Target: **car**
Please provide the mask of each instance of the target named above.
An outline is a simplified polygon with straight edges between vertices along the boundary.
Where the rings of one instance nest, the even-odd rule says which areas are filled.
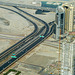
[[[10,56],[13,58],[18,58],[15,56]]]
[[[42,36],[43,38],[45,37],[43,36]]]
[[[40,35],[39,37],[41,37]]]
[[[45,37],[40,35],[40,37],[44,38]]]
[[[14,53],[11,55],[16,55]]]

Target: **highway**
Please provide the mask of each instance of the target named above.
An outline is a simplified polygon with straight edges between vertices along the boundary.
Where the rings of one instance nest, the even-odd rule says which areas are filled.
[[[31,42],[28,43],[29,44],[21,45],[23,42],[22,43],[18,44],[21,47],[17,49],[17,48],[15,50],[17,51],[19,49],[19,51],[18,52],[16,52],[16,56],[18,57],[14,59],[14,58],[11,58],[4,63],[0,66],[0,72],[1,72],[6,69],[7,67],[9,67],[11,64],[13,64],[15,61],[19,60],[19,58],[21,58],[23,55],[25,55],[26,53],[29,52],[31,49],[35,48],[36,46],[39,45],[41,42],[43,42],[44,40],[47,39],[47,37],[49,37],[53,33],[53,30],[54,30],[54,25],[51,26],[51,29],[47,23],[42,20],[36,17],[35,17],[34,16],[29,14],[30,14],[16,7],[14,7],[22,12],[29,15],[41,22],[41,23],[45,25],[41,28],[41,30],[38,32],[36,37],[33,37],[33,39],[31,40]],[[2,53],[2,58],[3,58],[3,56],[7,56],[7,52],[8,50],[3,53]],[[40,34],[43,34],[44,38],[39,37]],[[17,45],[16,43],[14,46]],[[21,14],[22,16],[24,15]],[[22,40],[20,42],[21,42]],[[24,43],[26,43],[24,42]],[[14,48],[12,47],[14,49]],[[6,9],[6,8],[5,8]],[[8,8],[7,9],[8,9]],[[19,13],[20,14],[20,13]],[[30,41],[30,40],[29,40]],[[9,53],[10,53],[10,52]]]
[[[34,38],[32,37],[33,33],[35,34],[37,32],[37,27],[36,24],[31,21],[34,24],[35,28],[34,32],[30,34],[30,35],[20,41],[11,47],[10,48],[0,54],[0,60],[1,60],[11,53],[15,51],[25,44],[29,41],[31,40],[31,37]],[[25,19],[27,19],[26,17],[23,16],[23,15],[13,10],[4,7],[0,7],[4,9],[6,9],[14,12],[22,16],[22,17],[24,17]],[[40,32],[42,32],[43,28],[41,29],[41,31],[39,31],[39,33],[37,34],[38,35]],[[26,14],[30,15],[27,12]],[[29,40],[29,37],[30,37],[30,40]],[[31,20],[28,19],[29,21]],[[28,39],[28,40],[27,39]],[[27,41],[27,42],[26,42]]]
[[[25,44],[33,38],[32,35],[33,35],[33,33],[35,34],[37,32],[37,27],[36,24],[32,22],[35,25],[35,29],[34,32],[29,35],[26,38],[23,39],[11,47],[7,49],[6,51],[3,52],[0,54],[0,61],[2,61],[3,59],[6,58],[9,54],[17,50],[17,49],[20,49]],[[0,7],[0,8],[6,9],[12,11],[20,15],[25,18],[23,15],[13,10],[4,7]],[[38,35],[44,30],[45,26],[44,27],[42,27],[42,29],[37,34]],[[26,14],[31,15],[27,13]],[[34,17],[35,18],[35,17]],[[26,18],[27,19],[27,18]],[[30,21],[30,20],[29,21]],[[35,32],[36,31],[36,32]],[[35,33],[34,33],[35,32]],[[29,38],[30,37],[30,38]],[[28,39],[28,40],[27,40]]]
[[[4,56],[9,55],[9,52],[15,51],[15,50],[20,48],[20,45],[22,45],[22,46],[30,40],[32,36],[33,36],[38,32],[38,28],[36,24],[21,14],[11,9],[6,8],[4,7],[0,7],[1,8],[9,10],[16,13],[21,16],[25,19],[26,19],[31,22],[34,26],[35,28],[33,32],[29,35],[18,42],[6,50],[0,54],[0,60],[4,58],[2,57],[6,57]]]
[[[20,41],[5,51],[0,54],[0,60],[1,60],[7,57],[6,56],[8,56],[9,54],[15,51],[21,47],[29,41],[34,37],[30,38],[30,40],[29,40],[29,37],[31,37],[32,35],[29,35],[29,37],[27,37],[26,39],[25,38]],[[18,13],[20,15],[25,18],[23,15],[13,10],[4,7],[0,7]],[[45,27],[44,27],[40,30],[37,35],[40,34],[44,30]],[[40,20],[40,19],[37,18],[29,14],[27,12],[24,12],[25,13],[28,15],[32,16],[33,17],[37,19]],[[38,30],[36,29],[37,28],[37,26],[35,26],[35,30]],[[32,34],[35,33],[33,32]],[[27,41],[28,38],[28,41]],[[43,22],[43,21],[41,20]],[[23,12],[23,11],[22,11]],[[35,25],[35,24],[34,24]],[[27,42],[26,41],[27,41]]]

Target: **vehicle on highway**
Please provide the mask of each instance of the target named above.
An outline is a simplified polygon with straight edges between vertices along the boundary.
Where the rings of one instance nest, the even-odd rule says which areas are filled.
[[[12,54],[11,58],[18,58],[14,55],[16,54]]]
[[[45,37],[40,35],[40,37],[44,38]]]
[[[10,56],[13,58],[18,58],[15,56]]]

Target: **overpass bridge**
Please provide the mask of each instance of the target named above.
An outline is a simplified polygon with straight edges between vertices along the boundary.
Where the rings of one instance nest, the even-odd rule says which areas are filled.
[[[38,10],[36,9],[42,10],[54,12],[57,10],[54,8],[45,7],[37,6],[30,5],[22,4],[11,3],[1,2],[0,0],[0,5],[9,6],[13,6],[23,8],[34,9]]]

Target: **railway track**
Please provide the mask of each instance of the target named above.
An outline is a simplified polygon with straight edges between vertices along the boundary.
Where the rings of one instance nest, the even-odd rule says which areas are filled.
[[[54,25],[50,27],[52,28],[50,30],[49,27],[47,23],[40,19],[32,15],[31,15],[28,13],[16,7],[15,8],[23,12],[24,13],[28,14],[29,15],[38,20],[46,26],[43,26],[39,32],[38,32],[36,37],[34,38],[33,39],[28,45],[24,45],[24,47],[18,51],[21,51],[17,53],[16,54],[17,58],[15,59],[12,58],[7,61],[3,64],[2,64],[0,68],[0,72],[1,72],[12,64],[16,62],[15,61],[19,60],[21,57],[34,48],[46,39],[52,34],[54,29]],[[44,38],[39,37],[40,32],[41,33],[43,34]],[[46,32],[43,32],[44,31]]]

